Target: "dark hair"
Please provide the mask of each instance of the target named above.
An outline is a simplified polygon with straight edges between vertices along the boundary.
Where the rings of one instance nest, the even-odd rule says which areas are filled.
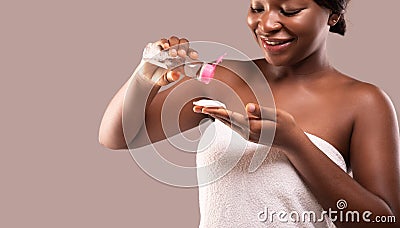
[[[344,16],[345,11],[347,7],[347,5],[350,0],[313,0],[320,6],[332,10],[332,13],[340,15],[339,21],[333,26],[331,26],[329,31],[335,33],[337,33],[341,35],[344,35],[346,31],[346,22]]]

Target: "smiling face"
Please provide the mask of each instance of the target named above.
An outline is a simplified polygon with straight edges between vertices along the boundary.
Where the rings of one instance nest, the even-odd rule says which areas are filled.
[[[266,59],[270,64],[277,66],[291,66],[299,63],[313,55],[320,56],[321,52],[325,52],[325,44],[329,30],[328,21],[331,10],[320,7],[312,0],[251,0],[247,20],[249,28],[253,31],[256,39],[263,52]]]

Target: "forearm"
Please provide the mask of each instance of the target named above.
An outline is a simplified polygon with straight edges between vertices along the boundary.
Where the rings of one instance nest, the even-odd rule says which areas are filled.
[[[348,211],[358,211],[360,215],[360,223],[341,221],[334,223],[339,227],[384,227],[397,226],[393,223],[362,223],[362,213],[365,211],[373,212],[369,218],[373,220],[376,215],[382,216],[387,215],[391,216],[395,214],[384,200],[367,190],[347,174],[314,145],[302,131],[296,143],[296,149],[291,149],[286,152],[288,158],[293,165],[297,170],[324,209],[325,211],[332,210],[340,211],[337,207],[337,201],[341,199],[346,200],[348,206],[343,211],[344,215]]]
[[[138,70],[136,70],[131,77],[120,89],[110,102],[104,114],[99,131],[99,140],[101,144],[110,149],[127,149],[126,141],[131,141],[138,133],[144,122],[144,113],[147,105],[154,97],[157,93],[160,87],[155,85],[150,81],[138,75]],[[131,117],[132,118],[123,118],[124,115]]]

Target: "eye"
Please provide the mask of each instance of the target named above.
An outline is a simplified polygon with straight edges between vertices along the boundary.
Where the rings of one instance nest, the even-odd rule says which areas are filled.
[[[285,16],[289,16],[288,17],[296,15],[302,11],[304,9],[291,10],[287,10],[281,9],[280,12],[282,14]]]
[[[252,13],[260,13],[264,11],[264,8],[260,7],[252,7],[251,5],[250,9]]]

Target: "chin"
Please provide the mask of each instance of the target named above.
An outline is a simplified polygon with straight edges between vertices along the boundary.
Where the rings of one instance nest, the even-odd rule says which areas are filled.
[[[285,58],[279,57],[276,56],[271,58],[270,56],[264,56],[265,60],[270,64],[274,66],[286,66],[290,65],[290,61],[289,60]]]

